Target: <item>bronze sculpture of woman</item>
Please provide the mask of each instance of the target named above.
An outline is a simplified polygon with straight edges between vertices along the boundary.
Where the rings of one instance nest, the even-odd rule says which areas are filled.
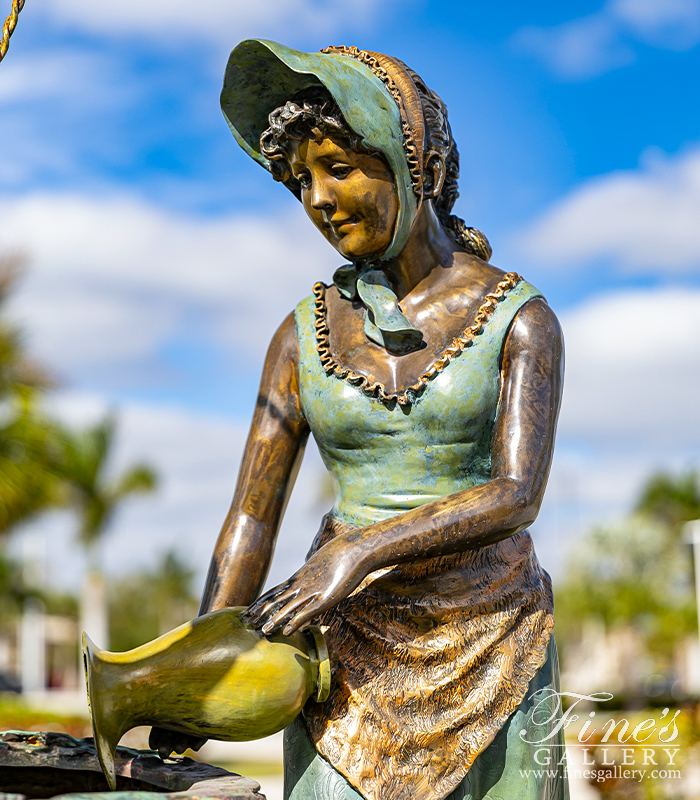
[[[285,734],[285,796],[289,798],[396,800],[400,798],[566,798],[563,766],[544,775],[533,760],[533,708],[539,697],[555,696],[557,672],[550,579],[539,566],[527,528],[537,516],[550,466],[563,378],[563,345],[557,319],[539,292],[519,276],[491,266],[487,238],[452,215],[460,163],[443,102],[401,60],[344,46],[304,54],[272,42],[247,39],[231,52],[221,104],[237,142],[300,199],[313,223],[349,263],[337,270],[332,285],[317,284],[275,333],[266,358],[258,400],[233,502],[215,549],[200,612],[251,604],[247,620],[265,633],[294,631],[313,621],[325,631],[333,670],[330,697],[323,703],[311,701]],[[303,568],[260,598],[279,526],[309,432],[313,434],[336,489],[336,502],[323,522]],[[175,744],[172,734],[154,731],[154,744]],[[563,754],[563,738],[554,735],[546,743]]]

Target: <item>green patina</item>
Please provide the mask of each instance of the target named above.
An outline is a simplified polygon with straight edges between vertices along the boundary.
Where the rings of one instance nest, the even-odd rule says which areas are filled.
[[[336,501],[333,512],[339,520],[355,526],[364,526],[491,480],[491,442],[500,391],[499,359],[505,334],[520,306],[541,293],[530,284],[522,281],[505,295],[482,330],[469,346],[429,383],[416,402],[407,407],[384,403],[367,396],[361,389],[324,372],[316,347],[313,298],[307,298],[296,307],[296,321],[300,358],[300,385],[302,406],[336,490]]]

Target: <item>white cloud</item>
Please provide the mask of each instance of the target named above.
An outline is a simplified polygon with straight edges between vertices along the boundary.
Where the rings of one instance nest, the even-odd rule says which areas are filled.
[[[599,12],[552,27],[527,26],[517,31],[512,40],[515,47],[540,59],[556,74],[563,79],[588,79],[633,62],[637,58],[631,45],[636,40],[662,48],[688,50],[700,41],[700,0],[609,0]]]
[[[350,14],[345,4],[321,2],[314,0],[260,0],[254,3],[237,0],[211,0],[193,5],[189,0],[150,0],[146,3],[133,0],[46,0],[45,5],[48,13],[59,22],[68,26],[108,35],[130,34],[141,37],[145,35],[165,41],[174,36],[181,42],[183,38],[204,37],[224,42],[231,47],[240,39],[253,36],[266,38],[274,35],[297,36],[298,34],[324,36],[347,28],[355,29],[371,15],[378,5],[377,0],[355,0]]]
[[[542,510],[534,527],[536,545],[542,564],[558,578],[566,565],[572,543],[592,525],[623,518],[631,510],[646,479],[657,470],[680,472],[699,465],[700,425],[697,412],[700,387],[700,290],[678,285],[674,288],[617,291],[592,298],[561,316],[566,348],[566,374],[555,456]]]
[[[31,267],[13,303],[14,313],[26,322],[36,354],[68,377],[75,368],[132,359],[156,359],[159,349],[173,337],[180,335],[196,317],[199,336],[225,345],[244,363],[258,364],[276,327],[319,278],[329,280],[333,268],[342,262],[298,206],[274,217],[233,214],[211,219],[170,212],[131,197],[88,197],[76,194],[37,193],[0,202],[0,250],[26,252]]]
[[[635,35],[651,44],[672,49],[683,49],[694,46],[700,38],[700,2],[696,0],[611,0],[609,7],[611,16],[630,28]]]
[[[79,98],[87,87],[93,85],[94,73],[104,62],[96,56],[70,51],[49,52],[29,57],[21,53],[3,65],[3,78],[0,84],[0,102],[4,105],[18,101],[25,102],[59,96],[63,102],[70,98]]]
[[[550,28],[530,26],[520,29],[514,37],[513,42],[518,49],[535,55],[546,63],[551,70],[561,77],[567,79],[584,79],[591,78],[634,61],[634,51],[620,41],[616,31],[607,18],[601,15],[587,17]]]
[[[0,151],[11,153],[11,157],[0,159],[0,183],[6,186],[21,185],[33,180],[45,184],[58,174],[73,180],[87,173],[86,165],[98,161],[103,164],[112,160],[115,152],[121,152],[125,145],[118,132],[125,124],[129,107],[138,104],[149,90],[153,94],[159,77],[150,76],[149,82],[138,81],[121,73],[116,59],[105,52],[99,54],[70,48],[35,53],[17,52],[3,64],[3,74],[0,83]],[[94,169],[89,179],[94,180]]]
[[[611,173],[586,182],[550,209],[520,237],[519,243],[528,255],[537,261],[558,268],[567,265],[585,265],[594,259],[609,259],[621,269],[655,273],[662,272],[679,274],[700,272],[700,146],[675,157],[647,159],[647,164],[636,170]]]
[[[589,449],[584,452],[568,445],[562,432],[556,450],[543,504],[532,530],[539,559],[555,580],[562,576],[571,556],[572,547],[591,526],[604,524],[622,519],[630,512],[642,486],[651,474],[660,468],[675,472],[687,469],[689,465],[687,457],[667,453],[659,454],[650,449],[643,453],[637,452],[633,456],[624,449]]]
[[[627,290],[609,293],[587,301],[562,317],[567,354],[565,393],[560,422],[560,435],[564,439],[626,455],[631,459],[657,454],[662,458],[673,452],[697,453],[700,449],[700,424],[696,413],[700,391],[700,290],[680,285],[674,287],[646,290]]]

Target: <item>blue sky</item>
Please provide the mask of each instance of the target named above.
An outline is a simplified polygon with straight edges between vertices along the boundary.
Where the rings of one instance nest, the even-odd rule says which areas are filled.
[[[624,512],[644,476],[657,466],[676,469],[697,463],[700,308],[700,0],[612,0],[606,3],[497,3],[359,0],[353,5],[312,0],[206,0],[198,5],[179,0],[27,0],[0,77],[0,252],[25,252],[29,265],[13,307],[35,352],[62,378],[54,407],[76,423],[117,407],[124,422],[118,462],[148,456],[165,476],[159,497],[134,502],[117,521],[106,546],[106,559],[115,573],[155,556],[170,544],[190,551],[201,573],[228,502],[266,345],[277,324],[318,278],[328,280],[339,259],[312,229],[295,200],[239,151],[220,115],[218,96],[227,53],[241,38],[266,36],[309,51],[337,42],[387,52],[409,63],[446,100],[463,163],[458,213],[489,236],[494,248],[493,264],[519,271],[541,288],[564,323],[568,351],[567,384],[555,469],[539,525],[542,559],[555,574],[562,572],[567,550],[586,525]],[[320,465],[312,453],[281,537],[277,580],[301,556],[319,510],[314,491]],[[73,559],[70,519],[59,516],[36,531],[56,559]],[[123,554],[128,543],[139,543],[128,559]]]

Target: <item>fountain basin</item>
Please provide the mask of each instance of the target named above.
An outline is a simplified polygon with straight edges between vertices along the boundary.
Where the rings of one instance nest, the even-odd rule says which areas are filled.
[[[118,747],[115,760],[118,790],[110,792],[101,768],[92,738],[76,739],[66,734],[49,732],[6,731],[0,734],[0,800],[35,800],[59,797],[74,800],[195,800],[265,800],[257,782],[214,766],[180,756],[164,761],[153,751]]]

